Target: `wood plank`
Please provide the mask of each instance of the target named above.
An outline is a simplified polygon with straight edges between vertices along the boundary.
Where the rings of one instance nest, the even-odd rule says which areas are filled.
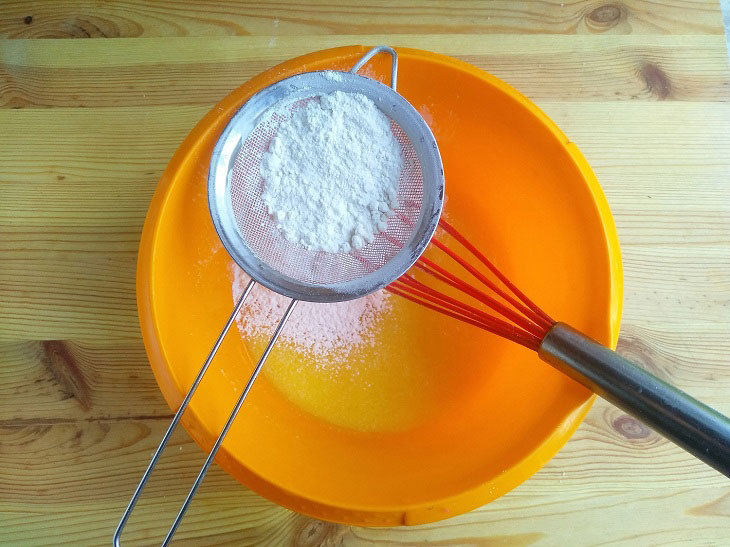
[[[171,413],[160,393],[150,369],[141,338],[83,341],[33,341],[0,343],[0,425],[33,425],[71,423],[77,421],[92,421],[165,417],[171,419]]]
[[[142,189],[141,201],[149,198],[154,188],[149,182],[158,179],[172,154],[195,124],[213,105],[206,106],[140,107],[94,109],[72,108],[0,110],[0,179],[5,183],[43,182],[51,192],[55,184],[54,198],[60,197],[96,200],[99,207],[111,211],[118,191],[121,203]],[[112,194],[100,192],[93,196],[85,196],[87,188],[74,186],[78,183],[111,185],[123,181],[141,181],[133,187],[118,186]],[[58,208],[58,200],[36,200],[31,209]],[[22,188],[14,188],[13,199],[20,199],[22,205],[28,205],[28,194],[22,194]],[[9,214],[9,205],[3,201],[2,205],[5,216]],[[18,220],[29,213],[27,208],[18,212]],[[22,153],[31,149],[33,154]]]
[[[727,244],[715,246],[636,247],[624,246],[623,252],[625,283],[624,312],[625,322],[647,325],[656,324],[666,328],[669,324],[691,324],[711,329],[713,324],[724,324],[726,336],[730,330],[728,323],[730,319],[730,281],[727,274],[730,269],[730,254]]]
[[[77,338],[91,332],[95,338],[139,335],[135,298],[136,254],[146,209],[157,181],[174,150],[207,108],[178,106],[166,115],[159,110],[130,112],[123,109],[103,113],[86,109],[8,111],[0,123],[7,131],[0,132],[0,179],[6,199],[0,202],[0,250],[4,252],[0,273],[0,338],[19,340],[37,339],[44,340]]]
[[[34,224],[38,215],[49,221],[53,211],[59,215],[61,197],[77,200],[80,214],[74,219],[80,224],[102,222],[110,210],[113,223],[124,219],[135,206],[140,208],[130,223],[138,225],[141,211],[151,195],[154,184],[172,153],[198,119],[208,110],[208,106],[181,106],[177,107],[140,107],[93,109],[60,108],[51,110],[0,110],[0,123],[6,130],[0,134],[2,157],[0,177],[14,201],[26,206],[14,213],[9,203],[0,204],[0,213],[5,225]],[[540,105],[579,146],[601,179],[608,177],[607,192],[620,198],[626,187],[642,181],[646,186],[647,203],[636,203],[633,207],[649,207],[649,199],[664,201],[660,206],[684,203],[688,194],[695,195],[694,178],[698,179],[699,207],[711,207],[714,202],[721,217],[726,211],[727,200],[713,200],[722,195],[722,185],[730,167],[730,137],[726,129],[730,122],[730,104],[692,103],[575,102],[569,103],[541,101]],[[118,193],[89,193],[87,185],[113,185],[123,181],[136,182],[132,185],[119,185]],[[36,200],[36,184],[55,199]],[[82,218],[94,209],[105,214],[91,219]],[[123,216],[112,213],[120,206],[129,208]],[[630,207],[633,194],[622,201],[622,206]],[[708,161],[708,150],[719,152]],[[37,153],[31,156],[22,152],[30,149]]]
[[[57,253],[54,258],[43,258],[47,251],[27,252],[5,259],[0,270],[0,296],[4,305],[0,310],[0,340],[103,339],[109,336],[136,336],[139,331],[136,312],[134,275],[136,263],[134,254],[106,255],[102,244],[96,250],[83,253],[66,251]],[[704,246],[689,244],[684,246],[640,247],[624,246],[623,254],[626,291],[625,302],[625,321],[668,328],[673,325],[692,324],[709,328],[717,321],[728,322],[728,244]]]
[[[677,168],[705,168],[710,166],[720,169],[730,168],[730,133],[726,130],[730,122],[730,104],[694,102],[682,103],[600,102],[563,102],[541,101],[537,103],[579,147],[597,173],[605,169],[640,170],[649,167],[664,168],[668,173]]]
[[[690,55],[692,48],[704,49],[707,55],[717,55],[724,40],[723,35],[684,35],[680,36],[650,35],[600,36],[565,35],[514,35],[382,34],[373,33],[364,35],[300,36],[281,36],[272,43],[271,38],[259,36],[229,37],[149,38],[111,41],[105,40],[3,40],[0,60],[4,65],[52,68],[94,68],[168,64],[177,65],[259,59],[272,64],[314,51],[344,46],[386,43],[394,46],[428,50],[445,55],[487,57],[497,52],[517,56],[554,54],[572,59],[582,50],[590,56],[597,52],[605,51],[618,52],[635,50],[650,53],[654,50],[664,51],[663,60],[671,62],[673,55],[666,48],[670,43],[681,52],[679,56]],[[581,62],[590,63],[591,58],[583,58]]]
[[[0,290],[4,304],[0,312],[3,333],[12,332],[16,339],[66,339],[68,327],[85,325],[76,333],[98,330],[100,338],[111,334],[137,336],[134,276],[139,238],[147,207],[157,181],[174,150],[207,108],[180,107],[170,114],[116,111],[103,114],[91,110],[17,111],[0,121],[7,130],[0,133],[2,154],[0,179],[7,199],[0,201],[0,249],[5,252],[0,274]],[[26,150],[35,150],[30,157]]]
[[[398,528],[385,531],[364,528],[348,530],[355,540],[345,544],[362,545],[384,538],[387,545],[415,546],[424,544],[449,545],[657,545],[679,544],[722,545],[727,538],[728,490],[722,487],[668,492],[661,488],[651,492],[631,493],[630,489],[614,494],[595,493],[591,495],[573,496],[559,493],[535,497],[519,496],[521,486],[516,491],[478,510],[443,522],[411,528]],[[714,513],[713,518],[705,518],[706,513]]]
[[[730,237],[730,226],[726,220],[730,211],[730,200],[722,199],[724,186],[730,169],[722,167],[693,170],[680,168],[671,174],[668,168],[652,168],[644,169],[638,168],[595,169],[611,206],[618,229],[622,247],[637,245],[647,245],[676,247],[682,245],[727,247]],[[692,199],[692,207],[686,207],[688,197]]]
[[[435,0],[403,1],[396,4],[385,0],[372,1],[364,4],[355,0],[346,0],[334,3],[323,0],[306,2],[281,1],[274,3],[224,1],[202,7],[198,2],[180,0],[149,3],[130,0],[102,4],[89,0],[72,0],[61,4],[47,1],[32,2],[5,0],[0,19],[0,37],[17,38],[73,38],[179,36],[261,35],[270,36],[312,34],[321,35],[339,34],[404,33],[512,34],[533,33],[627,33],[723,34],[719,4],[713,0],[664,2],[653,0],[600,4],[589,0],[528,2],[512,2],[502,0],[486,3],[475,1],[450,2]]]
[[[132,491],[169,421],[165,418],[158,420],[111,422],[83,422],[2,428],[3,460],[10,466],[0,471],[0,525],[3,539],[16,544],[40,545],[59,544],[71,545],[107,543]],[[304,520],[250,492],[214,465],[177,539],[184,539],[191,531],[193,537],[210,539],[222,530],[249,530],[236,536],[260,537],[262,526],[266,534],[277,536],[282,520]],[[171,438],[169,450],[161,460],[124,538],[131,542],[148,540],[161,532],[161,526],[171,521],[205,455],[182,430]],[[216,523],[210,523],[210,512],[220,515]]]
[[[505,80],[534,100],[561,101],[586,100],[667,100],[730,101],[730,73],[728,69],[726,44],[721,36],[687,36],[682,38],[638,35],[617,37],[607,36],[483,36],[476,40],[469,36],[400,35],[396,36],[336,36],[325,41],[314,37],[285,37],[272,44],[260,37],[162,39],[106,41],[87,42],[22,40],[6,42],[0,55],[0,107],[13,108],[36,106],[74,106],[78,107],[210,104],[218,101],[238,85],[262,71],[286,59],[309,52],[315,39],[321,48],[360,43],[388,43],[431,50],[460,58]]]
[[[590,497],[555,494],[530,498],[509,494],[481,509],[432,525],[403,528],[370,529],[346,526],[309,519],[273,506],[262,500],[241,498],[231,499],[200,495],[175,538],[186,545],[265,546],[293,545],[298,546],[342,545],[353,546],[380,544],[391,546],[450,545],[503,546],[550,545],[661,545],[676,544],[723,545],[726,538],[728,507],[727,488],[715,488],[633,493],[628,489],[620,493]],[[104,503],[87,503],[64,508],[63,518],[47,513],[35,506],[18,505],[5,529],[9,541],[22,546],[79,545],[102,545],[108,543],[121,511],[121,505],[112,507]],[[139,530],[131,527],[124,537],[132,545],[159,545],[161,529],[170,522],[173,509],[171,505],[145,513]]]
[[[589,495],[564,495],[557,493],[536,497],[519,496],[520,488],[483,508],[436,524],[404,528],[359,528],[318,521],[279,508],[253,495],[232,497],[200,494],[176,536],[177,541],[186,545],[267,546],[293,545],[297,546],[366,545],[381,544],[391,546],[449,545],[508,546],[545,545],[691,545],[723,545],[727,537],[728,491],[722,487],[700,489],[643,491],[635,494],[628,488],[620,493]],[[54,513],[37,505],[17,504],[12,514],[2,520],[5,535],[13,545],[28,546],[74,545],[102,545],[108,543],[121,513],[122,503],[77,503]],[[131,524],[123,538],[135,546],[160,544],[162,529],[171,522],[174,507],[171,503],[138,516],[141,520],[136,529]]]
[[[134,289],[135,254],[147,204],[158,178],[170,156],[192,126],[207,110],[206,106],[93,108],[0,110],[0,125],[8,129],[0,134],[0,179],[10,200],[0,202],[0,248],[4,253],[0,276],[0,338],[9,340],[46,339],[82,339],[137,335]],[[604,185],[612,204],[624,250],[627,284],[627,317],[643,321],[682,322],[727,320],[727,262],[730,237],[729,202],[725,187],[730,168],[730,103],[540,102],[542,106],[581,148]],[[698,278],[698,264],[704,264],[703,279]]]
[[[136,258],[134,253],[114,253],[105,243],[88,244],[90,250],[83,252],[65,251],[55,252],[51,250],[64,234],[58,234],[44,245],[39,234],[36,240],[48,250],[12,252],[5,252],[0,272],[0,299],[4,303],[0,309],[0,340],[54,340],[87,335],[91,338],[101,339],[111,336],[139,336],[135,297],[135,280]],[[76,232],[73,236],[74,245],[83,246],[82,240]]]
[[[587,496],[621,492],[629,485],[637,491],[651,491],[655,489],[682,490],[723,487],[728,491],[726,478],[653,431],[637,420],[599,398],[584,422],[565,446],[534,478],[520,486],[520,494],[539,496],[549,493],[553,487],[575,496],[582,495]],[[727,412],[727,402],[720,408]]]
[[[71,423],[77,421],[119,420],[169,416],[170,412],[160,394],[150,369],[142,343],[138,338],[122,339],[100,339],[77,341],[42,341],[8,342],[0,344],[0,425],[29,425]],[[661,308],[655,317],[637,318],[640,314],[635,312],[622,327],[619,352],[657,375],[712,405],[730,413],[730,402],[726,395],[730,387],[730,372],[726,357],[730,352],[729,327],[725,324],[714,324],[694,319],[689,312],[684,324],[663,321]]]
[[[617,351],[654,374],[688,392],[724,412],[730,414],[730,400],[727,396],[730,386],[730,368],[726,359],[730,349],[730,327],[726,321],[711,324],[688,317],[685,324],[669,324],[662,321],[660,311],[651,319],[642,320],[629,315],[621,330]]]
[[[304,545],[322,545],[325,539],[341,538],[349,543],[384,541],[390,544],[418,545],[427,539],[449,538],[459,544],[482,538],[486,545],[492,539],[523,544],[539,539],[548,544],[565,544],[569,537],[561,515],[571,519],[572,526],[581,530],[581,543],[593,544],[599,541],[628,541],[639,536],[654,541],[691,537],[717,541],[726,534],[730,494],[724,478],[642,427],[626,421],[622,413],[598,404],[584,427],[545,468],[513,492],[476,511],[442,522],[406,529],[363,529],[320,523],[286,511],[249,492],[214,466],[180,530],[179,540],[196,540],[203,544],[279,544],[310,539]],[[145,420],[6,427],[3,431],[4,466],[0,470],[0,517],[5,539],[46,546],[60,537],[69,544],[107,542],[132,489],[166,424],[160,420]],[[130,539],[151,540],[171,518],[204,454],[183,436],[173,439],[169,459],[163,459],[134,520],[130,522]],[[607,519],[622,525],[602,528]],[[636,510],[652,518],[637,518]]]

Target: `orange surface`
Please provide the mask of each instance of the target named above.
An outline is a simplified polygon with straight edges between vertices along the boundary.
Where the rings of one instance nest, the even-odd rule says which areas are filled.
[[[420,524],[463,513],[502,495],[537,471],[567,440],[587,412],[593,395],[543,363],[530,351],[411,304],[394,300],[394,314],[388,318],[377,349],[361,357],[367,364],[359,377],[321,377],[291,365],[297,356],[274,350],[269,372],[260,378],[218,454],[217,462],[246,485],[279,504],[319,518],[362,525]],[[400,48],[399,92],[420,111],[432,128],[441,149],[446,175],[446,217],[491,257],[507,275],[551,315],[614,347],[618,333],[622,296],[621,266],[615,228],[599,185],[579,151],[542,112],[503,82],[465,63],[431,53]],[[208,216],[206,186],[210,151],[229,118],[253,92],[294,73],[325,69],[348,69],[367,48],[358,46],[316,52],[279,65],[249,81],[218,104],[193,130],[170,162],[154,196],[143,231],[138,268],[138,304],[144,339],[156,378],[169,405],[176,409],[232,308],[231,261],[218,240]],[[252,367],[258,341],[245,342],[233,328],[196,395],[182,423],[199,444],[207,448],[225,420]],[[387,82],[388,60],[385,55],[367,66],[365,73]]]

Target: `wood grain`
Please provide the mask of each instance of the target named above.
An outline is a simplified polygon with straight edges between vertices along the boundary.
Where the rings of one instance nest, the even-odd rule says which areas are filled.
[[[286,36],[274,41],[261,37],[158,39],[118,41],[111,47],[103,41],[60,41],[50,51],[43,40],[7,41],[0,56],[0,108],[60,106],[68,107],[144,106],[213,104],[247,79],[267,68],[286,59],[311,51],[311,39]],[[400,46],[429,49],[465,60],[507,81],[534,100],[558,101],[589,100],[603,101],[630,100],[730,101],[730,88],[725,41],[721,36],[687,36],[675,43],[656,36],[627,36],[618,41],[613,36],[513,36],[487,35],[475,40],[468,36],[377,35],[367,36],[352,35],[316,38],[319,47],[333,47],[361,43],[392,43]]]
[[[662,2],[654,0],[623,2],[568,1],[514,2],[503,0],[491,2],[429,0],[392,2],[384,0],[372,1],[364,4],[355,0],[310,2],[305,7],[296,1],[270,3],[226,1],[203,5],[197,2],[179,0],[149,3],[136,0],[102,3],[85,0],[72,0],[61,5],[46,1],[6,1],[0,21],[0,37],[17,38],[101,38],[175,36],[256,35],[275,36],[279,35],[405,33],[428,34],[448,33],[469,34],[500,33],[632,33],[723,34],[719,3],[711,0]]]
[[[459,545],[468,544],[490,545],[496,541],[520,545],[538,541],[563,544],[572,536],[554,522],[569,518],[574,529],[580,531],[580,544],[598,545],[601,537],[608,542],[631,540],[633,536],[646,536],[648,543],[697,537],[716,541],[724,537],[724,520],[730,516],[729,491],[715,472],[696,461],[691,461],[677,448],[602,402],[563,451],[534,477],[509,494],[476,511],[443,522],[406,529],[364,529],[321,523],[286,511],[244,489],[216,467],[211,471],[180,532],[179,540],[195,539],[204,545],[229,544],[314,545],[375,543],[418,545],[427,540]],[[27,425],[4,428],[4,466],[0,473],[0,515],[11,534],[5,538],[36,545],[51,545],[59,536],[89,544],[105,543],[167,421],[148,419]],[[129,530],[130,541],[158,538],[161,524],[170,520],[203,454],[184,434],[173,439],[170,454],[163,461]],[[651,515],[651,519],[632,517],[637,507]]]
[[[518,2],[312,2],[218,2],[213,5],[182,1],[105,3],[75,0],[64,3],[7,1],[0,4],[0,38],[0,73],[0,545],[95,545],[108,543],[113,529],[170,416],[147,363],[136,317],[134,272],[140,232],[151,194],[174,150],[211,105],[253,75],[285,59],[317,49],[356,43],[384,43],[432,50],[463,59],[502,78],[536,101],[583,151],[602,184],[617,222],[624,260],[626,294],[619,352],[724,412],[730,414],[730,196],[730,77],[718,3],[713,0]],[[511,493],[476,511],[431,525],[402,529],[365,529],[320,522],[283,510],[245,489],[214,466],[179,533],[184,545],[589,545],[726,544],[730,533],[730,491],[726,480],[622,412],[599,400],[578,432],[545,468]],[[153,545],[177,508],[204,454],[180,431],[124,537],[132,544]],[[35,38],[136,37],[116,40],[36,40]]]
[[[5,253],[0,273],[0,339],[87,339],[137,335],[134,283],[135,254],[147,204],[167,160],[198,119],[208,110],[205,106],[107,107],[102,110],[72,108],[0,110],[0,124],[8,130],[0,135],[0,148],[6,155],[0,165],[4,191],[10,199],[0,203],[0,249]],[[625,257],[627,318],[657,324],[728,321],[728,243],[730,239],[730,204],[724,190],[730,167],[730,103],[668,102],[560,102],[539,103],[580,147],[598,175],[613,206]],[[24,154],[29,148],[39,152],[38,156]],[[39,192],[48,199],[37,200]]]
[[[148,364],[142,341],[137,338],[123,339],[118,338],[88,341],[33,341],[0,343],[0,397],[3,401],[0,411],[0,426],[68,424],[78,422],[98,422],[104,420],[171,418],[171,413],[160,394]]]
[[[0,343],[0,395],[4,404],[0,407],[0,425],[73,423],[78,420],[90,421],[155,418],[171,415],[160,395],[147,361],[141,340],[114,338],[78,341],[33,341]],[[630,325],[623,329],[619,351],[655,374],[730,413],[730,401],[726,396],[726,388],[730,381],[730,374],[725,356],[730,352],[730,343],[723,325],[699,324],[691,320],[688,325],[676,324],[657,325],[655,320],[642,326]]]

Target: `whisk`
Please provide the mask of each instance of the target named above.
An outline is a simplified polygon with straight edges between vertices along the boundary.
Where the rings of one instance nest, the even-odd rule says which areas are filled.
[[[730,478],[730,419],[653,375],[566,324],[553,320],[510,281],[496,266],[450,223],[441,218],[438,226],[475,259],[495,278],[496,282],[437,237],[431,238],[431,245],[490,292],[483,291],[423,255],[414,266],[445,287],[449,287],[470,298],[469,303],[451,296],[415,278],[412,273],[406,273],[387,287],[388,291],[445,315],[475,326],[536,351],[540,358],[633,416]]]

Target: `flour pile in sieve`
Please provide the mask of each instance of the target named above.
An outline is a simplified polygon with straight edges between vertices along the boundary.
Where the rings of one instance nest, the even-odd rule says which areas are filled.
[[[282,122],[262,159],[260,170],[264,183],[262,198],[278,227],[289,241],[300,244],[309,250],[337,253],[360,249],[386,228],[388,218],[398,206],[397,191],[403,165],[400,146],[392,131],[390,119],[368,98],[361,94],[337,91],[317,97],[292,113],[290,117]]]
[[[302,301],[298,303],[280,336],[278,343],[291,346],[298,351],[306,353],[315,359],[318,368],[331,365],[333,361],[347,358],[353,350],[374,344],[382,319],[391,309],[390,294],[382,289],[359,299],[336,303],[325,304]],[[248,297],[238,320],[239,331],[246,338],[269,338],[291,300],[257,284]],[[237,267],[233,267],[234,275],[232,300],[237,301],[249,281],[249,277]]]

